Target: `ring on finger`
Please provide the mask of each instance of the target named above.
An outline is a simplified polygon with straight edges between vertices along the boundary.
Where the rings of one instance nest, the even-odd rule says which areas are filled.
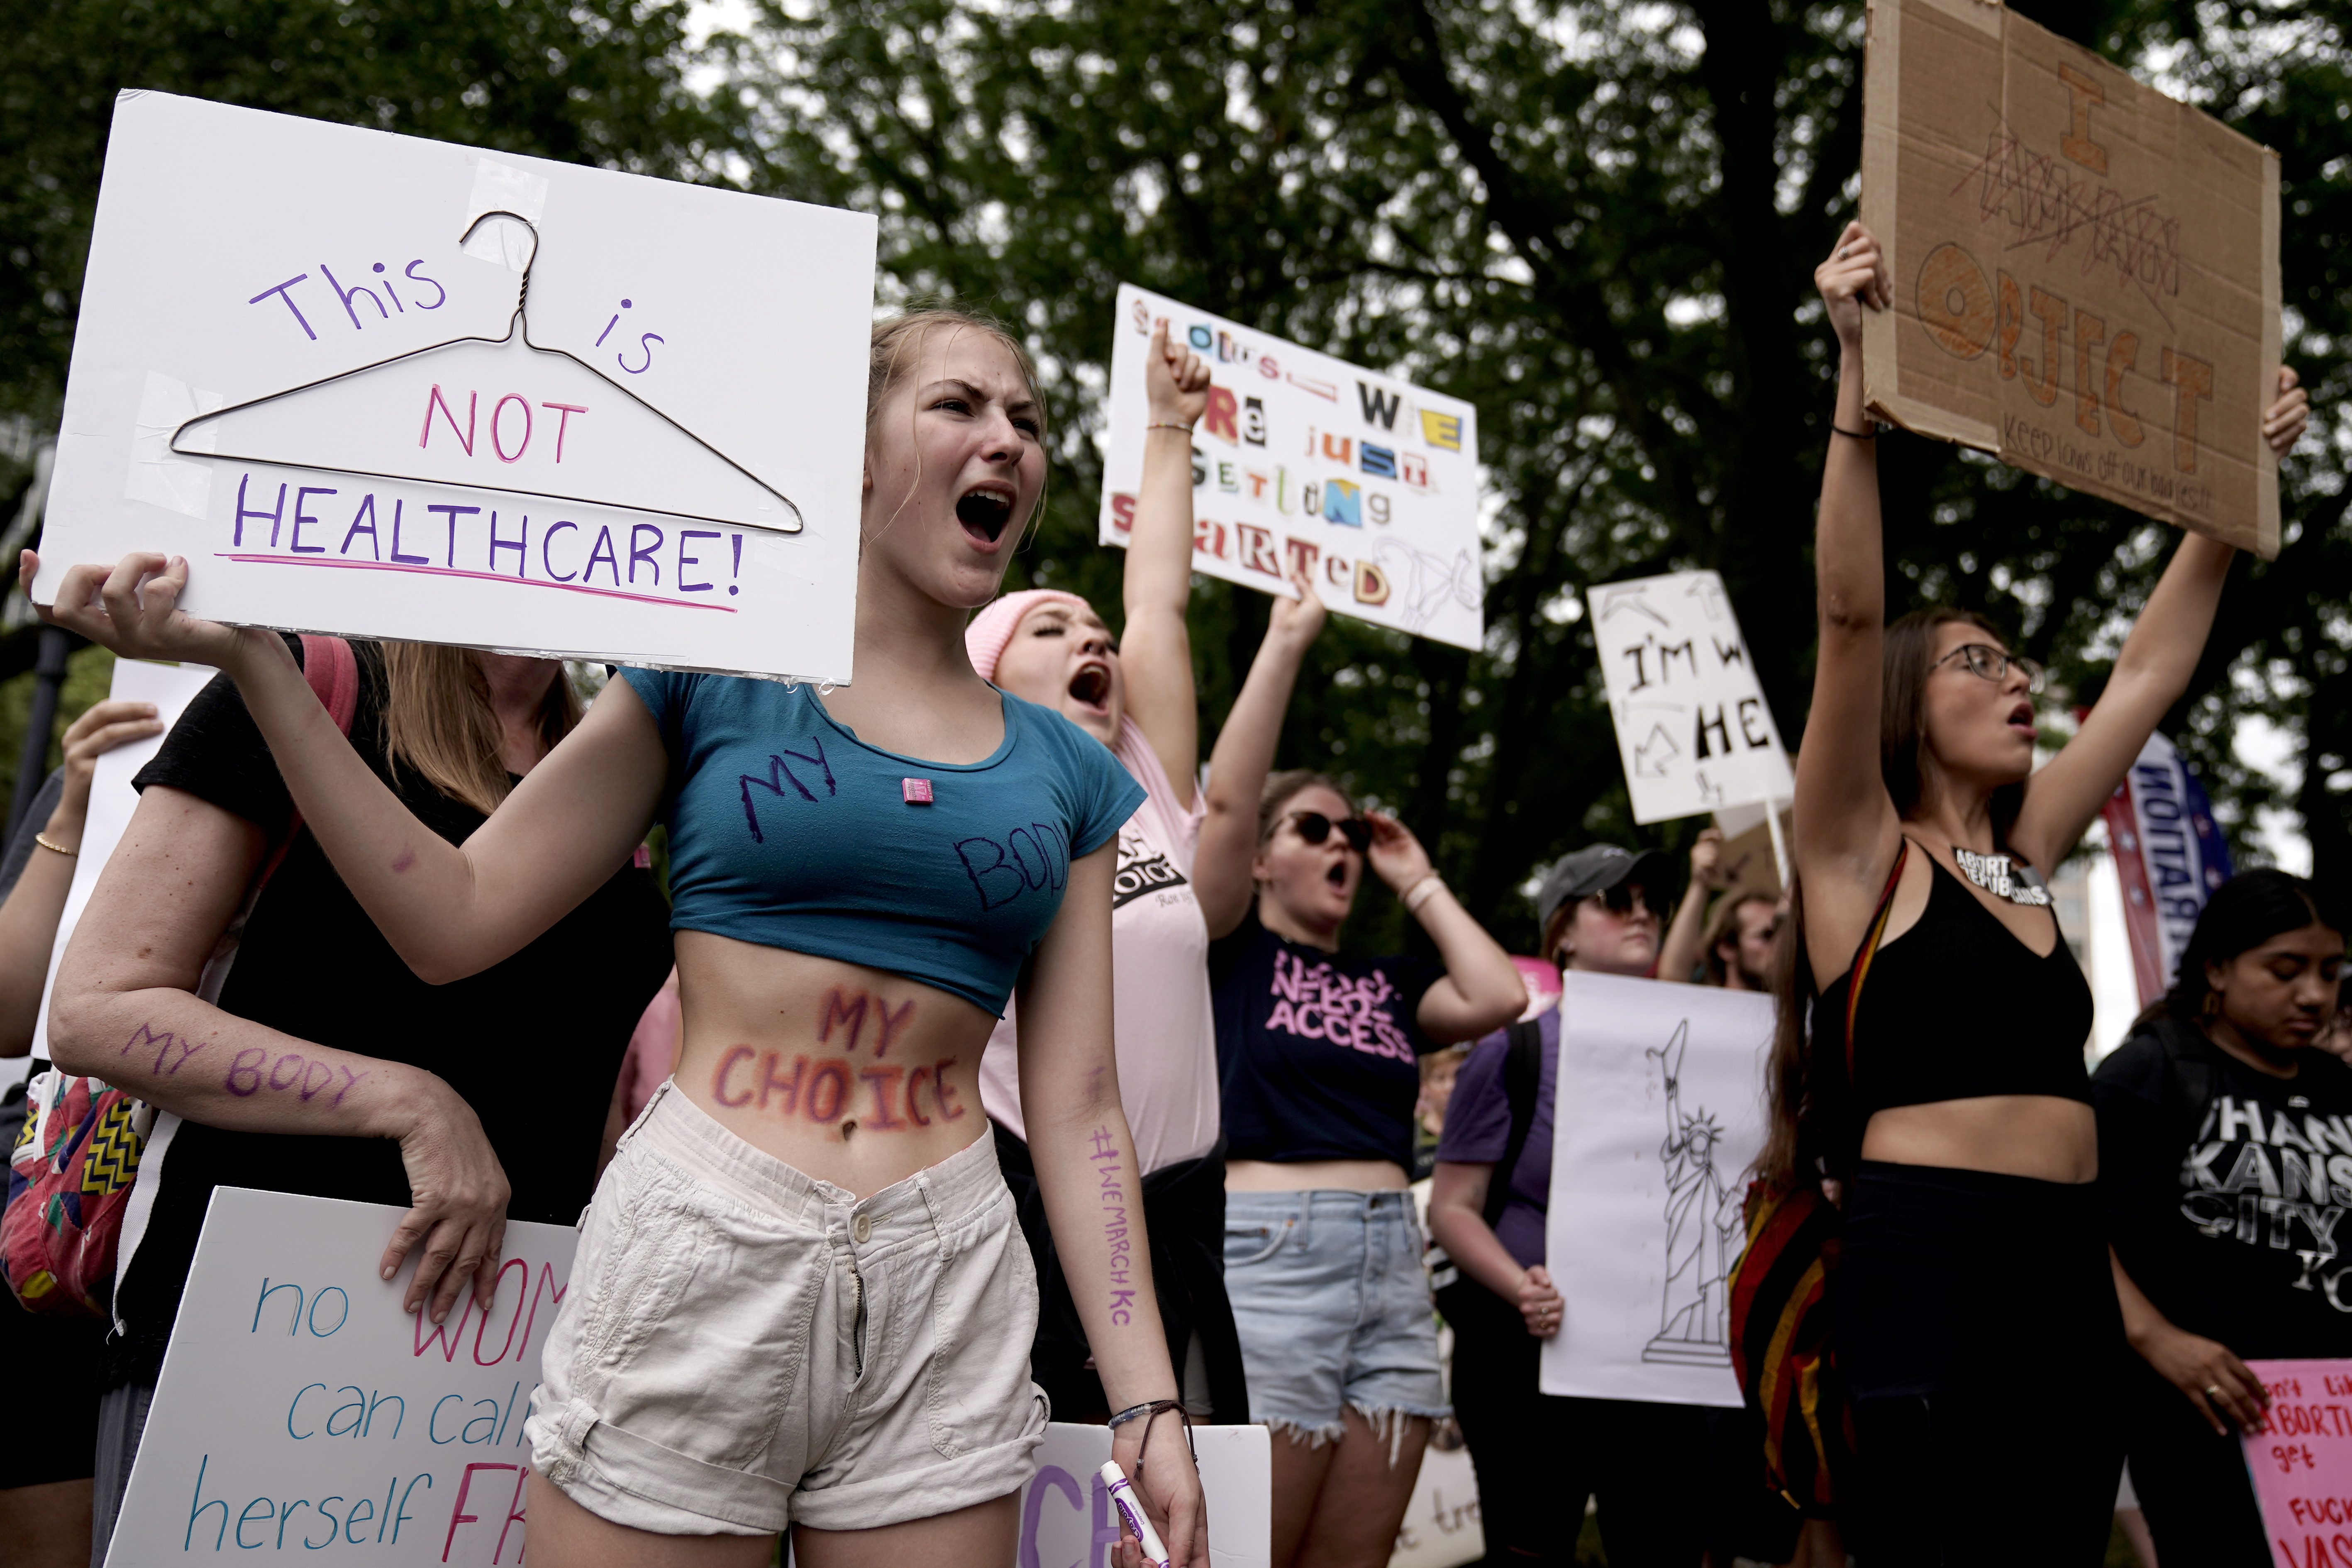
[[[1845,259],[1849,254],[1851,247],[1841,247],[1837,252],[1837,259]]]
[[[2222,1390],[2218,1384],[2208,1384],[2204,1391],[2209,1397],[2219,1398],[2222,1396]]]

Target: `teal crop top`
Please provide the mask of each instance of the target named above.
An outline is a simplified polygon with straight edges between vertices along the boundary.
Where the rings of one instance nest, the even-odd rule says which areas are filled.
[[[1004,739],[993,755],[977,763],[951,764],[905,757],[867,745],[831,717],[810,688],[761,679],[629,668],[620,672],[658,724],[671,763],[663,816],[668,834],[672,926],[885,970],[960,995],[1002,1016],[1021,967],[1058,911],[1070,864],[1109,841],[1146,796],[1108,750],[1055,711],[1003,694]]]

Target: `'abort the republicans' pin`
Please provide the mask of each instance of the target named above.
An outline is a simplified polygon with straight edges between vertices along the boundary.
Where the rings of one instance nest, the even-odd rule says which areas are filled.
[[[931,784],[928,779],[909,777],[902,779],[902,795],[905,802],[910,804],[932,804],[933,796]]]

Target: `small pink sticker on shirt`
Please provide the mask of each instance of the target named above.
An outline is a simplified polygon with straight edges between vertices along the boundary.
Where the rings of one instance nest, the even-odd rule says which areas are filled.
[[[932,785],[928,779],[908,777],[902,780],[902,795],[905,802],[910,804],[931,804],[933,800]]]
[[[633,866],[636,868],[649,868],[652,865],[652,858],[649,846],[642,844],[636,847],[633,857]]]

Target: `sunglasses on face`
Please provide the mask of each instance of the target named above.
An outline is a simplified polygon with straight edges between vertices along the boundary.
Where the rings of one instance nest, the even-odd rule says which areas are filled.
[[[1596,903],[1621,918],[1628,915],[1637,907],[1647,912],[1645,892],[1639,884],[1621,883],[1616,886],[1588,896],[1588,901]]]
[[[1333,830],[1339,831],[1347,843],[1360,855],[1367,852],[1373,833],[1369,823],[1355,817],[1334,819],[1318,812],[1300,812],[1292,816],[1292,823],[1300,839],[1310,846],[1324,844]]]
[[[2044,688],[2045,673],[2042,666],[2030,658],[2008,654],[1988,645],[1972,643],[1964,646],[1937,660],[1929,668],[1930,672],[1955,658],[1963,659],[1969,673],[1996,683],[2004,681],[2012,665],[2026,676],[2030,693],[2040,694]]]

